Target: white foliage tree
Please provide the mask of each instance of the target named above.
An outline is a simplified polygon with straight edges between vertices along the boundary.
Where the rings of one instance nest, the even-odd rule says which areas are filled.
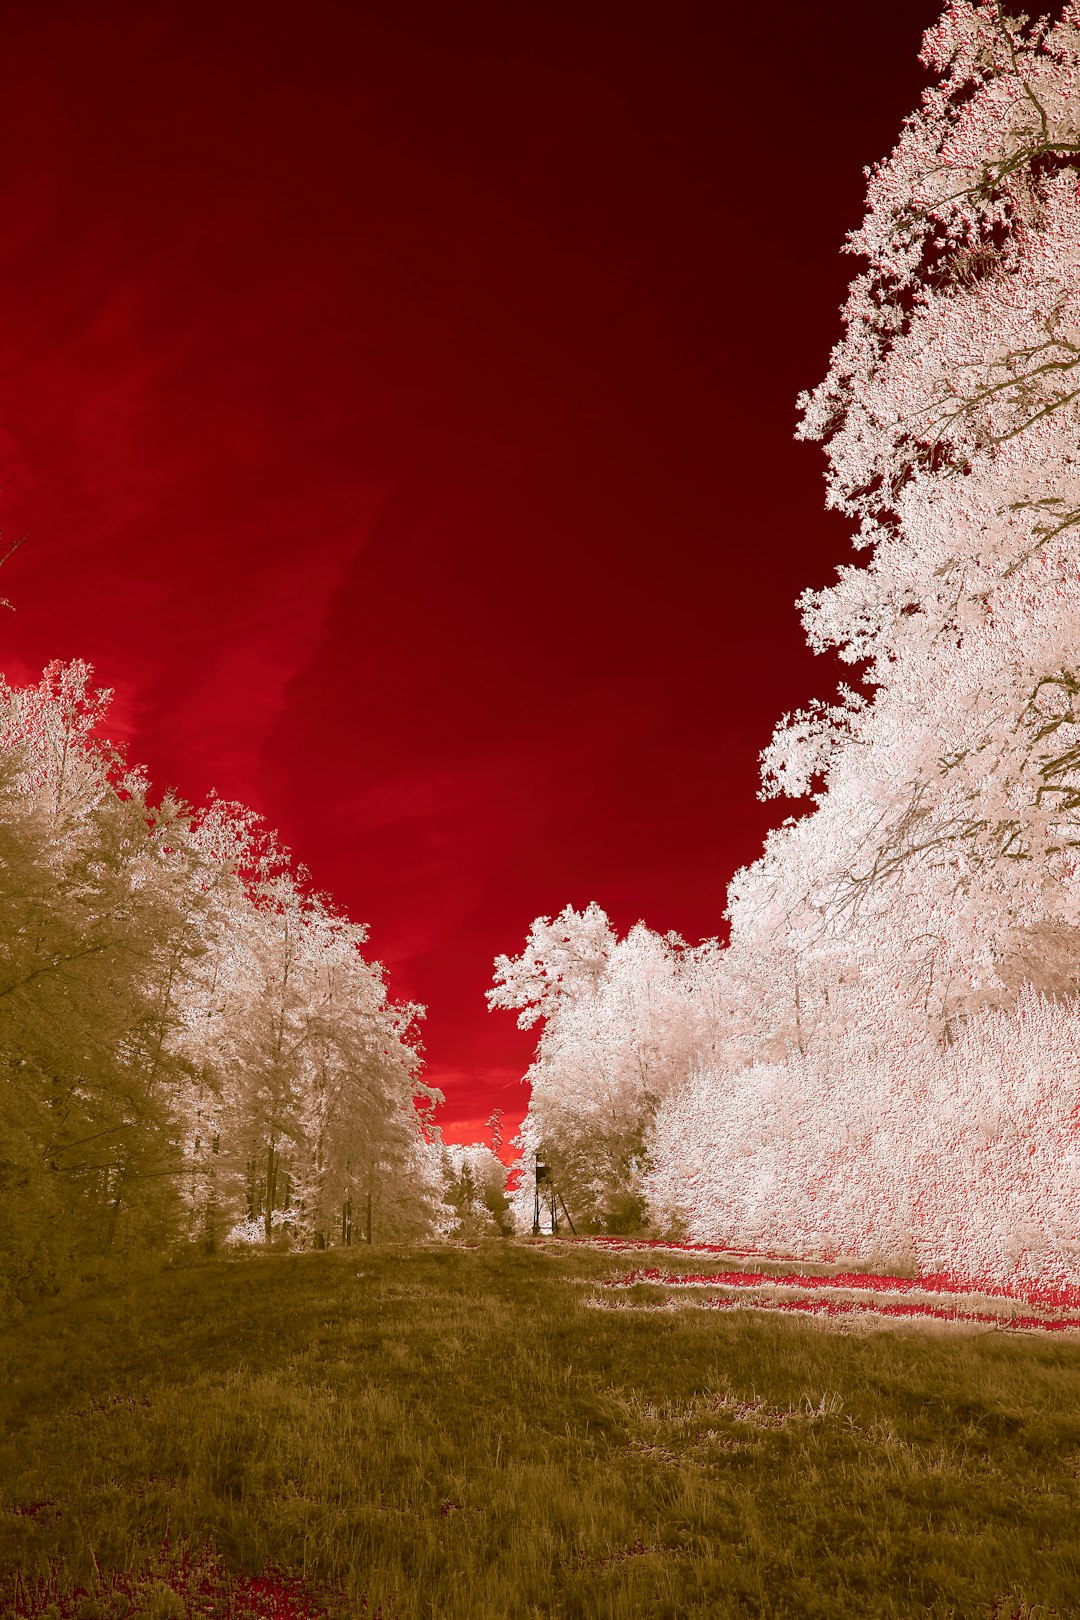
[[[239,1220],[271,1242],[277,1223],[305,1242],[349,1241],[370,1201],[380,1236],[406,1237],[430,1229],[439,1201],[438,1165],[429,1152],[418,1102],[430,1108],[443,1097],[419,1079],[420,1061],[409,1032],[424,1009],[389,1002],[381,968],[361,954],[367,930],[339,914],[325,897],[312,893],[277,842],[245,808],[217,801],[195,825],[199,846],[213,852],[218,907],[206,969],[193,989],[191,1030],[206,1058],[205,1080],[192,1112],[188,1135],[192,1215],[209,1231]]]
[[[944,1051],[933,1038],[914,1036],[883,997],[876,1027],[867,1020],[836,1034],[827,1050],[751,1066],[734,1075],[704,1069],[660,1107],[652,1140],[653,1164],[645,1186],[657,1221],[699,1240],[789,1255],[912,1261],[922,1270],[987,1281],[1050,1285],[1074,1283],[1080,1272],[1080,1153],[1074,1116],[1080,1080],[1080,1024],[1071,1005],[1046,1001],[1028,989],[1011,1012],[989,1009],[974,1013],[954,1044]]]
[[[515,1226],[506,1191],[507,1169],[493,1149],[480,1142],[466,1144],[447,1144],[442,1147],[443,1201],[447,1212],[442,1223],[445,1234],[467,1240],[510,1236]]]
[[[532,922],[523,953],[518,957],[499,956],[495,963],[495,987],[487,993],[488,1007],[519,1011],[518,1026],[525,1029],[550,1016],[557,1007],[596,991],[604,977],[615,937],[608,917],[594,901],[579,913],[568,904],[556,919],[541,917]]]
[[[537,1156],[548,1165],[575,1226],[624,1230],[640,1226],[644,1213],[639,1181],[645,1166],[645,1136],[658,1102],[699,1062],[715,1059],[719,1010],[714,988],[718,954],[714,942],[695,951],[673,935],[661,937],[638,923],[621,941],[595,902],[579,914],[568,907],[555,921],[543,917],[533,922],[524,953],[514,962],[503,956],[496,962],[496,987],[488,995],[490,1006],[517,1008],[523,1028],[543,1018],[544,1027],[527,1080],[531,1087],[530,1103],[518,1140],[527,1168],[515,1201],[516,1220],[527,1229],[533,1219],[532,1165]]]
[[[389,1002],[380,966],[361,955],[365,934],[315,893],[250,811],[216,802],[198,816],[171,798],[153,804],[147,782],[99,734],[110,694],[94,690],[89,665],[52,664],[36,686],[0,689],[0,1068],[6,1078],[0,1092],[0,1295],[40,1293],[88,1255],[163,1246],[184,1231],[214,1240],[244,1215],[259,1218],[265,1239],[284,1213],[302,1241],[333,1240],[354,1193],[373,1194],[380,1236],[405,1237],[434,1229],[441,1197],[440,1165],[416,1103],[429,1107],[442,1096],[423,1084],[411,1028],[421,1009]]]
[[[151,808],[145,779],[95,734],[109,694],[92,691],[88,665],[51,665],[37,686],[0,689],[0,1063],[6,1072],[0,1099],[0,1213],[7,1240],[0,1259],[0,1286],[28,1296],[52,1285],[80,1256],[123,1249],[131,1240],[154,1245],[171,1236],[172,1182],[179,1164],[176,1102],[187,1086],[188,1068],[176,1045],[179,989],[202,949],[199,867],[186,850],[184,812],[170,800]]]
[[[1008,14],[998,0],[953,0],[924,40],[923,61],[938,75],[889,157],[869,174],[867,217],[848,245],[861,259],[826,379],[803,400],[802,436],[827,441],[829,503],[856,520],[862,558],[800,604],[811,645],[836,650],[859,674],[836,698],[785,718],[763,756],[763,795],[810,796],[811,810],[779,828],[729,890],[730,945],[710,971],[713,1014],[659,1035],[669,1045],[635,1095],[647,1103],[641,1186],[654,1218],[702,1237],[805,1252],[897,1253],[995,1279],[1080,1277],[1075,1121],[1079,1101],[1076,1002],[1080,978],[1080,3],[1039,21]],[[528,1129],[551,1138],[618,1091],[630,1072],[614,1054],[648,1048],[651,1010],[620,1011],[610,996],[617,947],[594,991],[553,1002],[538,1052]]]
[[[857,519],[866,559],[802,601],[809,640],[860,667],[866,689],[785,719],[764,756],[764,794],[812,795],[813,812],[780,828],[731,888],[729,982],[774,987],[744,1027],[749,1066],[703,1069],[658,1115],[649,1196],[693,1233],[820,1252],[913,1249],[920,1261],[997,1278],[1076,1275],[1079,1222],[1074,1156],[1077,1079],[1074,1003],[1080,965],[1080,708],[1080,485],[1077,473],[1080,370],[1080,10],[1071,3],[1056,22],[1008,17],[1000,6],[956,0],[926,37],[923,59],[942,76],[906,124],[893,155],[870,174],[867,218],[849,244],[867,263],[851,284],[843,335],[823,384],[804,400],[803,436],[828,440],[830,503]]]
[[[1055,24],[1006,17],[1000,6],[956,0],[926,37],[923,59],[941,74],[888,160],[870,174],[867,217],[848,245],[868,263],[851,284],[842,338],[823,384],[804,400],[803,435],[828,439],[830,503],[859,520],[865,563],[842,569],[835,584],[802,598],[810,642],[861,666],[874,701],[852,694],[786,720],[765,755],[765,792],[817,793],[819,809],[808,825],[773,837],[765,862],[787,902],[806,901],[816,924],[903,937],[902,915],[938,947],[922,956],[922,973],[957,980],[961,999],[987,999],[997,982],[1023,979],[1033,933],[1056,936],[1055,973],[1074,974],[1062,946],[1079,924],[1076,868],[1080,803],[1080,581],[1076,564],[1080,501],[1080,12],[1071,3]],[[749,909],[737,884],[732,905],[739,924],[760,904],[761,881],[753,879]]]

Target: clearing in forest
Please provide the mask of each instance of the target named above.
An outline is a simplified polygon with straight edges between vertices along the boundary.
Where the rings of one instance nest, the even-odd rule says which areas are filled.
[[[7,1417],[0,1452],[0,1615],[183,1620],[209,1614],[300,1620],[317,1614],[450,1620],[534,1617],[1023,1615],[1080,1611],[1075,1505],[1080,1466],[1080,1344],[1072,1329],[1023,1331],[1000,1322],[948,1325],[931,1334],[863,1309],[840,1318],[757,1308],[678,1308],[678,1302],[803,1298],[791,1266],[637,1246],[536,1240],[462,1248],[366,1249],[206,1263],[33,1310],[0,1338],[0,1397]],[[881,1280],[817,1268],[807,1299],[882,1303]]]

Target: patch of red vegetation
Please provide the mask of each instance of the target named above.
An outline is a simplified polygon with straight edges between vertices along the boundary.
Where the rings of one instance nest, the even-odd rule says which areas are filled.
[[[760,1287],[793,1288],[816,1291],[837,1289],[878,1294],[889,1293],[929,1295],[961,1295],[1017,1299],[1021,1297],[981,1284],[963,1284],[957,1279],[941,1274],[932,1274],[912,1279],[880,1274],[848,1272],[817,1276],[793,1272],[783,1273],[736,1271],[712,1273],[667,1273],[655,1268],[642,1268],[603,1282],[604,1287],[627,1287],[639,1282],[656,1283],[671,1287],[721,1286],[735,1288]],[[1056,1309],[1062,1308],[1073,1302],[1055,1297],[1042,1303]]]
[[[984,1297],[1018,1301],[1035,1306],[1059,1310],[1080,1309],[1080,1287],[1073,1285],[1044,1285],[1020,1281],[1014,1286],[978,1276],[967,1278],[943,1272],[921,1274],[913,1278],[858,1272],[835,1273],[824,1277],[798,1272],[784,1274],[737,1272],[670,1277],[657,1272],[647,1278],[642,1272],[639,1280],[659,1280],[671,1285],[701,1283],[744,1285],[773,1284],[783,1286],[865,1288],[878,1292],[979,1295]],[[705,1244],[677,1243],[661,1240],[637,1240],[597,1237],[578,1241],[621,1253],[647,1249],[674,1253],[711,1254],[776,1263],[792,1263],[793,1257]]]
[[[270,1568],[259,1574],[230,1573],[220,1555],[208,1546],[194,1552],[186,1541],[173,1550],[167,1536],[159,1553],[146,1568],[135,1571],[100,1570],[95,1562],[96,1578],[91,1585],[66,1586],[59,1562],[51,1560],[48,1574],[31,1580],[17,1572],[0,1580],[0,1606],[22,1620],[39,1620],[47,1614],[54,1620],[84,1620],[91,1615],[110,1620],[113,1615],[144,1608],[153,1594],[171,1593],[181,1600],[188,1614],[215,1620],[330,1620],[331,1613],[344,1613],[342,1593],[334,1594],[329,1608],[315,1597],[302,1580]],[[392,1620],[393,1602],[372,1609],[366,1596],[349,1606],[348,1613],[357,1620]]]
[[[1029,1316],[1005,1317],[986,1312],[958,1310],[916,1302],[901,1303],[824,1300],[819,1298],[745,1301],[735,1296],[714,1297],[701,1301],[702,1307],[720,1310],[747,1308],[798,1312],[818,1316],[847,1316],[870,1315],[913,1319],[920,1318],[986,1326],[1006,1331],[1037,1330],[1049,1332],[1080,1328],[1080,1318],[1064,1319]]]

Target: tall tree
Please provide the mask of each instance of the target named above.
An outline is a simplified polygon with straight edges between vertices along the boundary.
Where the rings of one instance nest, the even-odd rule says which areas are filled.
[[[1071,2],[1056,22],[1010,17],[999,3],[956,0],[926,37],[922,59],[942,76],[908,120],[893,154],[870,175],[867,216],[848,247],[867,262],[851,283],[842,337],[823,383],[804,399],[803,435],[827,440],[830,503],[859,520],[864,563],[842,569],[836,583],[802,598],[809,640],[861,667],[871,701],[855,692],[784,721],[765,756],[765,793],[817,791],[819,809],[808,825],[775,836],[764,866],[776,880],[735,886],[736,921],[760,909],[769,887],[807,900],[818,924],[848,929],[865,917],[872,934],[883,909],[921,919],[921,973],[981,998],[1028,976],[1033,939],[1053,937],[1056,967],[1046,987],[1074,983],[1080,959],[1076,850],[1080,841],[1080,576],[1075,565],[1080,508],[1080,88],[1080,11]]]
[[[94,736],[104,699],[91,688],[86,665],[50,666],[38,687],[0,690],[0,1053],[11,1071],[2,1106],[19,1143],[17,1174],[7,1173],[9,1228],[32,1232],[38,1280],[74,1251],[114,1247],[121,1211],[167,1226],[167,1181],[179,1167],[172,1101],[186,1074],[171,1039],[176,1016],[175,987],[202,946],[197,925],[198,895],[175,837],[181,816],[171,801],[151,812],[144,779]]]
[[[534,1061],[525,1077],[531,1088],[529,1107],[518,1140],[530,1172],[537,1155],[547,1166],[574,1223],[584,1229],[632,1230],[645,1218],[640,1181],[646,1165],[645,1139],[658,1103],[699,1064],[716,1055],[719,1007],[714,990],[719,955],[714,941],[695,950],[673,935],[659,936],[639,923],[620,941],[602,909],[594,903],[579,914],[568,907],[556,920],[536,919],[520,959],[498,958],[495,988],[487,994],[491,1007],[517,1007],[522,1026],[544,1021]],[[532,1221],[531,1186],[527,1176],[519,1189],[516,1214],[520,1225]]]
[[[364,932],[311,890],[307,877],[249,810],[215,801],[198,816],[171,797],[152,803],[147,781],[100,735],[109,695],[94,688],[87,664],[50,665],[40,683],[17,690],[0,684],[0,1066],[6,1078],[0,1093],[0,1292],[31,1294],[51,1285],[81,1256],[162,1245],[183,1230],[215,1243],[246,1216],[259,1218],[267,1242],[283,1219],[302,1243],[333,1236],[341,1208],[358,1191],[372,1199],[381,1233],[404,1237],[435,1229],[443,1189],[438,1151],[416,1106],[442,1100],[422,1079],[412,1026],[422,1009],[390,1002],[380,966],[363,957]]]
[[[1076,1002],[1080,978],[1080,4],[1071,0],[1056,20],[1011,16],[997,0],[952,0],[924,42],[923,60],[938,75],[888,159],[869,174],[867,217],[848,245],[864,262],[851,283],[843,334],[822,385],[804,398],[803,436],[827,441],[830,503],[857,521],[862,559],[801,601],[811,645],[834,648],[859,674],[835,699],[784,719],[763,756],[763,795],[810,796],[810,810],[780,826],[729,889],[730,947],[714,955],[679,1019],[657,1015],[666,998],[611,945],[595,986],[566,993],[541,944],[501,972],[495,1005],[526,1005],[545,1019],[526,1128],[562,1143],[584,1139],[579,1122],[638,1066],[640,1084],[623,1092],[645,1110],[641,1189],[657,1220],[683,1221],[696,1236],[848,1252],[912,1245],[917,1258],[1005,1277],[1079,1275],[1080,1158],[1074,1153]],[[610,992],[634,985],[623,1010]]]
[[[906,1231],[918,1257],[992,1275],[1076,1276],[1080,1186],[1072,1143],[1075,995],[1080,985],[1080,455],[1080,7],[1070,2],[1057,20],[1009,16],[1001,4],[954,0],[925,39],[923,60],[939,74],[887,160],[869,174],[867,218],[848,244],[866,263],[851,283],[843,335],[822,385],[804,399],[803,436],[827,440],[830,503],[857,520],[864,558],[801,603],[811,644],[835,649],[861,672],[863,688],[785,719],[764,756],[763,794],[812,795],[813,809],[771,834],[762,857],[732,883],[728,984],[771,987],[747,1022],[744,1065],[701,1072],[657,1116],[649,1194],[705,1237],[722,1228],[746,1241],[893,1246]]]

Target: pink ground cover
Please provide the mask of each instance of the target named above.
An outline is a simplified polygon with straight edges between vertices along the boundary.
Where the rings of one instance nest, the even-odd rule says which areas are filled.
[[[83,1620],[90,1615],[111,1616],[126,1612],[174,1612],[161,1601],[165,1592],[177,1596],[191,1617],[205,1616],[207,1620],[325,1620],[327,1610],[299,1579],[271,1569],[258,1574],[232,1573],[212,1547],[194,1551],[186,1541],[172,1548],[167,1537],[151,1567],[140,1570],[98,1570],[92,1585],[68,1586],[56,1561],[51,1562],[48,1574],[32,1579],[15,1572],[7,1582],[0,1581],[0,1610],[6,1601],[18,1620]],[[380,1607],[372,1611],[365,1597],[351,1610],[358,1620],[391,1620],[391,1615]],[[33,1516],[51,1503],[28,1504]]]
[[[817,1297],[755,1301],[756,1308],[794,1310],[819,1315],[845,1315],[872,1310],[876,1315],[934,1318],[981,1322],[1014,1329],[1033,1328],[1057,1331],[1080,1328],[1080,1317],[1067,1317],[1057,1313],[1080,1309],[1080,1288],[1073,1285],[1054,1286],[1033,1284],[1019,1279],[1014,1288],[986,1279],[939,1272],[907,1277],[877,1273],[846,1271],[817,1276],[794,1270],[779,1273],[739,1270],[668,1273],[646,1266],[605,1281],[604,1288],[625,1288],[643,1282],[674,1288],[719,1287],[736,1290],[795,1289]],[[616,1238],[587,1238],[579,1241],[619,1254],[645,1249],[676,1254],[724,1255],[730,1258],[792,1263],[791,1257],[729,1249],[719,1245]],[[933,1296],[962,1296],[1013,1301],[1034,1307],[1040,1314],[1007,1316],[934,1303]],[[874,1304],[826,1298],[830,1291],[858,1291],[874,1297]],[[701,1302],[713,1308],[730,1308],[739,1301],[716,1298]],[[892,1302],[876,1299],[881,1294],[908,1295],[907,1302]]]
[[[817,1316],[846,1316],[871,1315],[910,1319],[932,1319],[982,1325],[1007,1331],[1036,1330],[1049,1332],[1080,1329],[1080,1318],[1050,1318],[1031,1316],[1001,1317],[991,1313],[951,1309],[917,1302],[903,1303],[844,1301],[809,1298],[782,1300],[754,1300],[754,1309],[794,1311]],[[703,1307],[720,1310],[743,1308],[743,1302],[733,1297],[715,1297],[702,1301]]]

